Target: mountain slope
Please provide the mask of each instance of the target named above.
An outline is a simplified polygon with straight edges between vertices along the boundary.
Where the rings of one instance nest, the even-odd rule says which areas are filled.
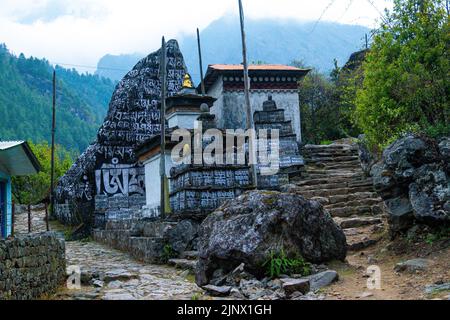
[[[106,55],[100,59],[97,65],[97,71],[94,73],[102,77],[108,78],[114,81],[120,81],[136,64],[140,60],[146,55],[142,54],[139,54],[135,54],[113,55],[110,54]]]
[[[329,22],[321,22],[316,25],[312,23],[302,23],[294,21],[254,20],[246,20],[247,43],[249,61],[256,63],[260,62],[269,63],[289,64],[296,60],[301,60],[305,65],[316,68],[320,71],[328,73],[333,67],[333,60],[337,59],[340,66],[345,63],[352,52],[356,51],[362,47],[364,35],[370,31],[365,27],[353,25],[345,25]],[[242,63],[242,54],[239,21],[237,17],[224,17],[212,23],[201,32],[202,47],[204,64],[221,63]],[[198,80],[198,66],[197,41],[195,37],[187,37],[180,43],[186,58],[186,62],[189,69]]]
[[[337,58],[339,65],[343,65],[348,59],[350,54],[362,48],[364,35],[370,31],[366,27],[355,25],[345,25],[329,22],[321,22],[316,25],[312,23],[303,23],[291,20],[278,21],[266,19],[253,20],[249,19],[246,23],[249,61],[256,63],[260,62],[271,63],[289,64],[294,60],[301,60],[305,65],[316,68],[323,72],[327,73],[334,67],[333,60]],[[222,18],[213,22],[201,32],[203,59],[205,71],[208,64],[219,63],[241,63],[242,59],[239,20],[236,16]],[[99,68],[107,68],[130,69],[143,55],[136,54],[116,56],[107,55],[100,60],[98,74],[119,81],[126,71],[113,72]],[[195,36],[185,36],[180,38],[180,46],[186,61],[188,68],[196,82],[200,80],[198,62],[197,40]]]
[[[52,68],[47,61],[33,58],[26,59],[23,55],[17,57],[9,53],[5,45],[0,45],[0,140],[16,139],[21,140],[31,140],[35,142],[50,141],[51,131],[52,77]],[[57,67],[57,129],[56,138],[58,143],[70,150],[83,151],[91,141],[95,139],[97,130],[106,114],[109,100],[115,85],[111,80],[89,75],[81,75],[74,71]]]

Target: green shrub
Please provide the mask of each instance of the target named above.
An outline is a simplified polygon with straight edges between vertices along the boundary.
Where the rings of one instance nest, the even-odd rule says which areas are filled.
[[[357,91],[356,108],[354,115],[355,122],[364,132],[370,145],[382,147],[405,133],[427,133],[432,136],[438,136],[450,132],[449,84],[448,79],[450,63],[450,59],[448,47],[450,42],[450,26],[444,0],[394,0],[394,6],[393,11],[387,14],[382,24],[374,35],[373,42],[364,64],[364,77],[363,88]]]
[[[285,254],[284,249],[276,253],[272,252],[267,260],[263,265],[266,269],[266,275],[272,278],[276,278],[283,274],[290,275],[295,274],[299,274],[303,276],[311,275],[311,268],[310,264],[306,262],[301,256],[290,258]]]
[[[177,257],[177,253],[176,252],[170,244],[166,244],[163,248],[163,251],[161,259],[163,263],[167,263],[170,259]]]

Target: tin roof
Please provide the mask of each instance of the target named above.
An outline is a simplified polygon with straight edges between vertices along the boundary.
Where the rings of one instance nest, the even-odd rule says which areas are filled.
[[[275,71],[304,71],[304,69],[301,69],[296,67],[278,64],[263,64],[259,65],[249,65],[249,71],[252,70]],[[209,68],[222,71],[234,71],[232,70],[239,71],[243,70],[243,65],[223,64],[214,64],[209,66]]]
[[[25,175],[34,174],[40,171],[40,166],[39,162],[26,141],[0,141],[0,171],[12,176],[18,176]]]

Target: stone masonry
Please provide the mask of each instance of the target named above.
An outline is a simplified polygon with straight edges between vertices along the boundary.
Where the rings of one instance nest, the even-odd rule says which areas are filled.
[[[20,236],[12,239],[0,240],[0,300],[27,300],[40,298],[42,295],[54,292],[66,280],[65,247],[65,243],[57,238],[55,233],[50,232],[44,233]]]
[[[335,143],[327,146],[306,145],[303,150],[306,162],[306,172],[302,177],[293,181],[296,187],[292,186],[296,192],[310,199],[316,200],[324,205],[334,219],[341,227],[346,235],[350,251],[358,251],[374,244],[380,239],[380,233],[384,227],[385,216],[383,203],[373,187],[372,179],[366,176],[363,172],[358,154],[358,145],[349,143]]]

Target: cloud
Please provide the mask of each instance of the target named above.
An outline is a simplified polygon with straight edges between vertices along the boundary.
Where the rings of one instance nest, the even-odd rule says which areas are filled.
[[[38,57],[44,57],[53,62],[95,66],[100,57],[108,53],[115,54],[137,52],[148,53],[159,47],[162,34],[169,38],[180,37],[185,34],[193,34],[197,27],[204,28],[211,22],[223,16],[237,13],[237,0],[223,0],[219,1],[203,0],[168,0],[162,1],[148,0],[0,0],[0,42],[5,42],[12,51]],[[331,0],[243,0],[247,18],[273,18],[278,19],[291,18],[299,20],[316,20],[323,14],[322,20],[337,21],[344,23],[362,24],[372,26],[379,13],[365,0],[335,0],[325,13],[322,13]],[[381,11],[391,1],[375,0],[376,4]]]

